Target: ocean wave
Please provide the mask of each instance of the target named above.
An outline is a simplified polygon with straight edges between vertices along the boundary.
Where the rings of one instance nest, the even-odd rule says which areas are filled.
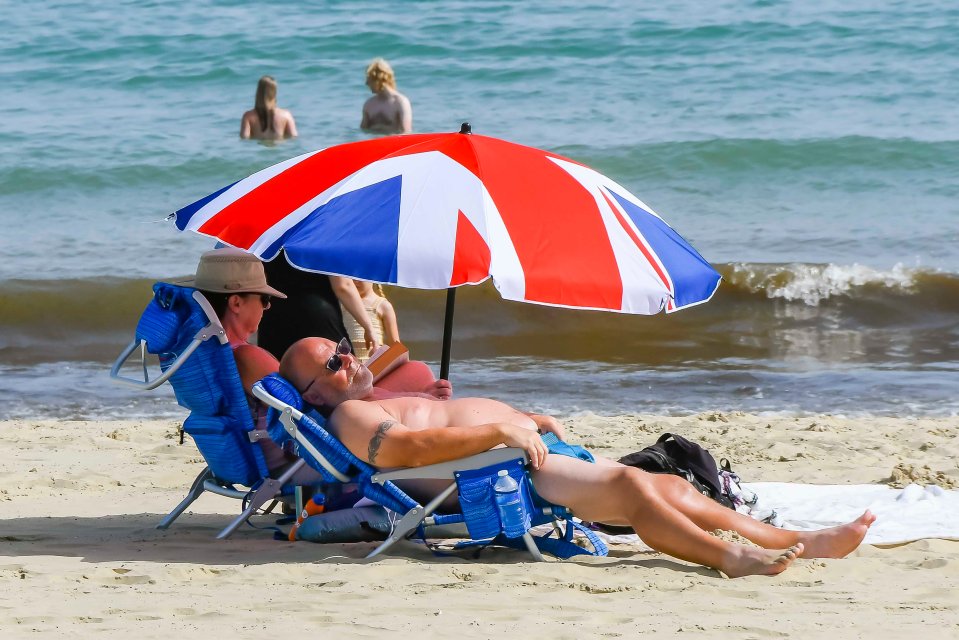
[[[454,358],[483,358],[522,354],[539,357],[619,363],[643,363],[652,367],[718,363],[808,360],[810,367],[848,363],[901,367],[926,366],[959,360],[959,336],[954,328],[959,306],[959,275],[898,266],[882,271],[858,265],[813,264],[718,264],[724,280],[710,303],[669,315],[644,316],[569,310],[502,300],[492,284],[458,289],[454,329]],[[64,359],[108,361],[131,339],[138,318],[151,295],[152,281],[143,279],[98,278],[82,280],[0,281],[0,363],[28,363]],[[439,355],[446,295],[442,292],[392,288],[386,292],[396,308],[404,342],[422,359],[436,359]]]
[[[854,298],[866,288],[881,289],[900,295],[919,296],[921,284],[944,275],[924,270],[908,268],[899,263],[889,270],[879,270],[858,264],[848,265],[822,264],[793,264],[771,265],[740,264],[727,266],[724,272],[724,278],[730,285],[752,292],[764,293],[769,298],[801,303],[811,306],[817,306],[825,300],[838,297]]]

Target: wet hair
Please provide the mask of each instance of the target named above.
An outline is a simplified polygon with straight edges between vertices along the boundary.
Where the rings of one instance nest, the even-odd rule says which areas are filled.
[[[261,131],[268,131],[273,129],[273,121],[274,111],[276,107],[277,83],[273,77],[267,75],[260,78],[257,87],[255,99],[255,109],[260,126]]]
[[[385,85],[395,90],[396,86],[395,77],[392,67],[384,58],[376,58],[368,66],[366,72],[367,79],[372,82],[371,89],[375,92],[379,92]]]

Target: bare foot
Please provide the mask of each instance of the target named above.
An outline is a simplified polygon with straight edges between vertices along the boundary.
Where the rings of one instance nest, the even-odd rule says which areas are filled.
[[[857,548],[865,536],[869,528],[876,521],[876,516],[867,510],[857,519],[844,525],[816,531],[801,532],[799,539],[805,546],[806,551],[804,555],[808,558],[840,558],[847,555]]]
[[[775,575],[784,571],[799,557],[804,554],[804,546],[801,542],[781,551],[773,551],[742,545],[736,545],[736,550],[727,559],[726,566],[719,568],[727,575],[732,578],[750,575]]]

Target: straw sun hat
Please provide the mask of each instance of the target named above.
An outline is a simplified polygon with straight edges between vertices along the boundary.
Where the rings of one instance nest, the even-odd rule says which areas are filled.
[[[255,256],[239,249],[226,247],[212,250],[202,254],[194,277],[175,283],[183,286],[192,287],[206,292],[235,294],[244,293],[258,293],[283,298],[288,296],[268,285],[262,262]]]

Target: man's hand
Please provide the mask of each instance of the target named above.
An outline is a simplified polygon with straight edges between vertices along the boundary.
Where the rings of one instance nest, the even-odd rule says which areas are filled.
[[[535,431],[506,423],[500,423],[500,427],[503,435],[503,443],[510,447],[515,447],[522,448],[526,453],[534,470],[538,470],[545,461],[548,454],[548,449],[540,437],[539,433]]]
[[[561,440],[565,440],[565,430],[562,424],[553,417],[551,416],[536,414],[529,414],[529,417],[533,419],[539,429],[544,433],[553,433]]]
[[[423,393],[427,394],[437,400],[447,400],[451,398],[452,394],[452,386],[449,381],[440,379],[441,380],[436,380],[428,385],[423,389]]]

